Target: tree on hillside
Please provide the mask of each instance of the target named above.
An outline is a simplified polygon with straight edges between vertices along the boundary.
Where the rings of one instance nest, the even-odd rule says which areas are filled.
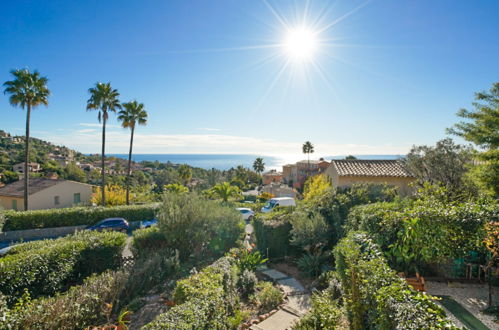
[[[223,200],[225,202],[227,202],[229,198],[234,197],[236,197],[240,195],[240,189],[236,186],[231,186],[229,182],[225,182],[215,185],[211,190],[212,194]]]
[[[184,164],[183,164],[179,166],[178,171],[179,176],[183,183],[185,185],[189,184],[192,178],[192,170],[188,165]]]
[[[302,149],[303,153],[308,155],[308,169],[310,175],[310,154],[314,152],[314,147],[310,141],[307,141],[303,144]]]
[[[102,205],[106,205],[105,194],[106,196],[105,181],[105,150],[106,128],[106,123],[109,117],[109,112],[115,112],[122,107],[118,99],[119,95],[119,92],[111,87],[110,83],[96,83],[95,87],[90,88],[88,91],[91,95],[87,102],[87,111],[97,110],[99,123],[102,122],[102,142],[101,165],[101,200]]]
[[[75,181],[80,182],[86,182],[86,173],[79,167],[74,163],[76,162],[70,162],[66,167],[63,172],[64,176],[66,179]]]
[[[469,191],[470,184],[466,179],[466,174],[473,158],[473,152],[472,147],[455,144],[452,139],[448,138],[437,142],[435,147],[431,146],[413,146],[409,153],[404,160],[407,168],[418,180],[418,182],[422,187],[426,181],[433,185],[444,185],[452,198],[456,198]]]
[[[253,164],[253,167],[254,171],[260,175],[264,170],[265,168],[265,164],[263,160],[263,158],[259,157],[257,158],[256,158]]]
[[[38,71],[31,72],[27,69],[21,70],[12,70],[11,73],[15,79],[4,83],[5,88],[4,93],[10,95],[9,100],[11,105],[20,107],[27,110],[26,115],[25,151],[24,164],[24,210],[28,210],[29,186],[29,170],[28,165],[29,161],[30,119],[32,109],[42,104],[46,106],[48,105],[48,97],[50,96],[50,92],[47,86],[48,79],[45,77],[41,77]]]
[[[132,153],[134,134],[135,128],[137,124],[142,125],[146,125],[148,115],[144,108],[144,105],[134,100],[134,101],[122,104],[122,110],[119,111],[118,116],[118,120],[121,121],[123,128],[130,128],[131,132],[130,144],[129,151],[127,172],[126,193],[126,204],[129,205],[130,198],[129,197],[130,191],[131,169]]]
[[[485,150],[479,154],[479,163],[474,172],[482,186],[496,196],[499,196],[499,94],[499,82],[495,82],[492,86],[489,91],[478,92],[475,96],[475,100],[472,104],[475,109],[471,111],[464,109],[459,110],[457,115],[466,120],[456,124],[451,128],[446,131],[451,134],[459,136]]]

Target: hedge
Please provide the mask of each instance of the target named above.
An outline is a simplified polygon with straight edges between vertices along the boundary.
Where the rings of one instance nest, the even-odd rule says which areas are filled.
[[[176,305],[165,313],[159,315],[155,320],[144,327],[143,329],[229,329],[229,318],[237,308],[237,277],[238,270],[231,257],[224,257],[204,269],[200,272],[178,282],[174,292],[174,301]]]
[[[0,330],[43,329],[83,329],[107,322],[108,305],[116,302],[117,293],[123,288],[126,278],[125,273],[108,271],[98,275],[94,275],[86,279],[82,285],[73,286],[65,293],[52,297],[48,297],[32,300],[25,296],[23,302],[18,304],[15,308],[9,309],[5,299],[0,292]]]
[[[274,220],[269,220],[265,217],[257,216],[253,221],[253,226],[258,248],[262,255],[268,258],[281,258],[287,256],[296,254],[297,248],[290,244],[292,226],[288,218],[286,217]],[[276,215],[277,219],[280,216]]]
[[[168,243],[164,235],[159,230],[158,226],[152,226],[154,227],[139,229],[133,232],[132,248],[134,256],[138,258],[146,257],[155,252],[159,251],[168,247]]]
[[[9,210],[4,212],[5,222],[3,226],[3,231],[20,230],[69,226],[86,225],[92,225],[103,219],[113,217],[122,217],[129,221],[138,221],[155,218],[159,204],[154,204],[106,207],[80,207],[42,210],[22,211],[21,212]]]
[[[121,255],[126,239],[126,234],[114,232],[91,232],[87,231],[55,240],[36,241],[19,245],[10,250],[7,255],[0,259],[0,292],[6,296],[9,304],[14,302],[23,295],[26,289],[33,298],[45,295],[52,295],[58,292],[66,290],[70,285],[78,283],[93,273],[100,273],[108,269],[115,269],[120,265]]]
[[[451,321],[447,319],[444,310],[434,302],[432,297],[424,293],[416,291],[411,287],[390,268],[376,245],[364,232],[351,232],[346,238],[342,239],[335,249],[336,265],[337,273],[344,293],[342,298],[346,306],[347,314],[352,329],[440,329],[444,328],[457,329]]]

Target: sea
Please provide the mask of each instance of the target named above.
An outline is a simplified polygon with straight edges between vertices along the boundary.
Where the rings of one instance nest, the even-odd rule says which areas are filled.
[[[275,155],[277,156],[245,154],[133,154],[132,159],[137,162],[146,161],[158,161],[162,163],[170,162],[174,164],[184,164],[205,169],[213,169],[226,170],[241,165],[248,168],[252,167],[253,163],[257,157],[263,158],[266,170],[273,169],[281,169],[284,164],[291,164],[307,158],[304,154],[290,155]],[[353,155],[359,159],[397,159],[403,157],[402,155]],[[326,160],[337,159],[344,159],[347,155],[327,156],[320,156],[311,154],[311,159],[318,159],[321,157]],[[121,158],[128,159],[128,154],[109,154],[107,155]]]

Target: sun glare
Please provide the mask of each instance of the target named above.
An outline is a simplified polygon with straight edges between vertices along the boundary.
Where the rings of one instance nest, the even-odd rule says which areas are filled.
[[[313,56],[316,51],[318,46],[318,42],[316,38],[316,34],[311,30],[307,28],[303,27],[291,29],[288,31],[283,44],[283,51],[290,59],[299,61],[310,60]]]

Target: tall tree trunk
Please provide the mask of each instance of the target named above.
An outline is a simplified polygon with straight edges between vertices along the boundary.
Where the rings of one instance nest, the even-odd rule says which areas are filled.
[[[102,179],[101,186],[101,202],[104,207],[105,205],[105,154],[105,142],[106,122],[106,115],[104,112],[103,116],[103,120],[102,141],[102,145],[101,166],[101,181]]]
[[[129,205],[130,182],[131,178],[131,166],[132,152],[134,133],[134,127],[132,124],[131,129],[131,135],[129,152],[128,163],[127,179],[126,196],[126,204]]]
[[[29,101],[27,103],[26,130],[25,137],[25,153],[24,176],[24,211],[28,210],[29,186],[29,146],[30,127],[30,123],[31,105]]]

